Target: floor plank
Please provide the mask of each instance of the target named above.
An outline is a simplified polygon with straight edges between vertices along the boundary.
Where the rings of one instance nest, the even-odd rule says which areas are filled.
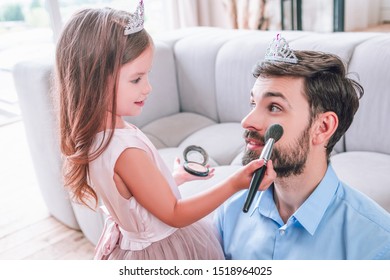
[[[390,23],[384,23],[382,24],[366,28],[362,30],[358,30],[356,31],[371,32],[390,32]]]

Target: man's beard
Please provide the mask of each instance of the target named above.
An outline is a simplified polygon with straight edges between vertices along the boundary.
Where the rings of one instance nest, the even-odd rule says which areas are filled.
[[[309,147],[310,135],[309,137],[310,124],[302,133],[294,143],[290,144],[286,148],[282,147],[278,147],[274,146],[271,158],[275,172],[277,173],[277,177],[285,178],[294,175],[299,175],[303,173],[307,159],[309,151]],[[260,155],[257,151],[246,150],[242,159],[243,166],[247,164],[253,160],[258,159]],[[254,139],[261,140],[264,144],[264,138],[256,132],[252,131],[246,131],[244,135],[249,136]]]

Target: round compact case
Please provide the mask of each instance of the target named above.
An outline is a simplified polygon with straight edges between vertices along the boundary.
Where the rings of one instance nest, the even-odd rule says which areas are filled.
[[[192,146],[188,146],[183,152],[184,160],[183,168],[189,173],[196,176],[206,177],[209,173],[209,169],[206,165],[208,161],[208,155],[206,151],[202,148],[200,146],[190,145]]]

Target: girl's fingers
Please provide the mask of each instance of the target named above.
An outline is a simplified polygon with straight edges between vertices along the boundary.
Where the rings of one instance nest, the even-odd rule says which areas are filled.
[[[267,189],[273,182],[276,178],[277,175],[273,167],[272,160],[269,160],[267,163],[267,167],[264,178],[263,179],[258,189],[263,191]]]

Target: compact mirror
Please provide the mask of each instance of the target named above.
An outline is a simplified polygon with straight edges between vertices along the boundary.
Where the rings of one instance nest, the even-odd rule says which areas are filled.
[[[205,177],[209,174],[209,170],[206,166],[206,165],[208,161],[208,155],[206,151],[202,148],[199,146],[191,145],[186,148],[183,153],[184,158],[184,162],[183,166],[186,171],[191,174],[197,176]]]

